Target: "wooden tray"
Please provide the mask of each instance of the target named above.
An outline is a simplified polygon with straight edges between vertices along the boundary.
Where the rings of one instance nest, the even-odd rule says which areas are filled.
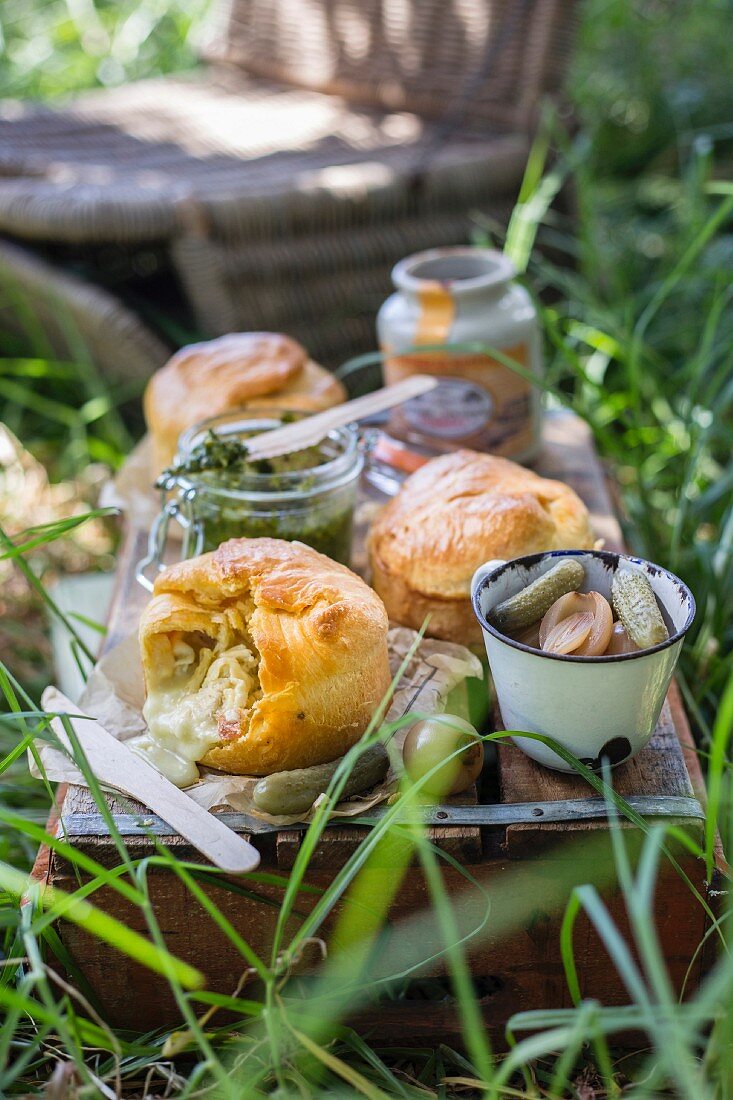
[[[509,743],[499,748],[496,769],[484,786],[481,806],[437,808],[429,831],[435,843],[470,867],[474,876],[494,886],[506,884],[493,901],[492,926],[515,925],[512,933],[489,932],[472,955],[472,968],[488,1026],[500,1040],[506,1019],[517,1010],[570,1005],[559,949],[559,925],[572,885],[596,881],[622,930],[627,922],[615,883],[608,881],[609,851],[600,859],[598,846],[609,829],[604,805],[583,781],[544,769]],[[673,685],[651,742],[637,757],[614,770],[615,788],[644,815],[676,822],[700,843],[703,833],[705,786],[677,689]],[[121,967],[108,948],[65,923],[59,931],[114,1025],[138,1029],[176,1023],[178,1015],[165,983],[132,962]],[[205,971],[210,989],[230,993],[244,964],[175,877],[162,870],[150,873],[150,894],[160,926],[172,950]],[[562,479],[577,490],[591,511],[594,527],[609,549],[622,549],[621,532],[611,506],[606,481],[586,425],[569,413],[556,413],[546,417],[544,445],[535,467],[543,475]],[[694,955],[709,926],[706,913],[682,879],[669,868],[663,871],[658,888],[657,926],[673,982],[688,993],[696,988],[709,965],[711,943]],[[401,1043],[458,1039],[460,1028],[447,984],[438,999],[426,1000],[424,985],[358,1019],[363,1033]],[[105,865],[118,864],[118,855],[88,790],[72,786],[60,793],[59,814],[71,842]],[[132,630],[146,595],[134,579],[134,565],[144,551],[145,534],[129,530],[122,549],[106,645],[112,646]],[[609,1003],[625,1003],[626,994],[590,924],[580,919],[575,930],[576,957],[583,995]],[[259,887],[251,901],[212,886],[212,896],[257,951],[267,951],[279,891],[273,887]],[[139,858],[153,852],[145,829],[150,827],[184,858],[198,858],[185,841],[139,806],[109,798],[109,804],[132,855]],[[256,834],[257,826],[242,815],[227,814],[229,824],[253,838],[262,854],[262,869],[286,873],[298,853],[302,832],[295,827]],[[310,864],[308,882],[326,886],[369,827],[341,824],[328,828]],[[390,913],[390,923],[425,907],[429,894],[417,867],[407,875]],[[78,882],[67,864],[52,852],[40,852],[36,874],[61,887],[74,888]],[[705,881],[705,866],[686,852],[679,853],[679,862],[703,898],[713,900],[716,886]],[[139,928],[143,918],[114,893],[96,892],[94,901]],[[447,863],[443,872],[452,894],[466,887],[465,878]]]

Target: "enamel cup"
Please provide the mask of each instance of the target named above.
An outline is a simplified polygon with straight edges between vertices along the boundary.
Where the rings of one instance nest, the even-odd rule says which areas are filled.
[[[547,735],[596,770],[604,757],[614,766],[635,755],[647,744],[655,729],[684,638],[695,617],[695,601],[689,589],[677,576],[642,559],[604,551],[562,550],[525,556],[508,562],[491,561],[478,568],[471,583],[472,605],[483,630],[488,658],[505,728]],[[616,569],[625,565],[645,573],[659,602],[670,635],[667,641],[638,653],[592,657],[541,653],[503,635],[486,619],[492,608],[522,589],[562,559],[572,557],[580,561],[587,575],[580,591],[597,591],[610,600],[612,579]],[[540,741],[514,736],[513,741],[531,757],[547,767],[562,771],[573,770],[559,755]]]

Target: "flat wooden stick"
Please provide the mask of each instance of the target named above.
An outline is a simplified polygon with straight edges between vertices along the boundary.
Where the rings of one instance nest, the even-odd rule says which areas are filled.
[[[274,457],[317,444],[333,429],[347,425],[393,407],[427,392],[436,386],[438,380],[434,377],[423,375],[414,375],[396,384],[352,400],[291,424],[263,432],[246,441],[247,457],[254,460]]]
[[[260,862],[260,856],[255,847],[182,792],[152,766],[105,730],[94,718],[76,717],[79,708],[54,687],[44,691],[43,704],[46,710],[74,715],[68,719],[94,773],[101,783],[137,799],[165,821],[216,866],[229,873],[245,873],[254,870]],[[67,733],[60,717],[51,720],[51,727],[62,745],[73,754]]]

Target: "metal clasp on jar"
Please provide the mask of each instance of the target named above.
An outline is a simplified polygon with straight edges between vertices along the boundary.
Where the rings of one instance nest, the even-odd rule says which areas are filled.
[[[160,484],[161,496],[161,510],[153,524],[149,535],[147,553],[137,564],[135,574],[137,580],[147,591],[152,592],[155,578],[166,566],[165,558],[170,524],[173,519],[181,527],[183,534],[181,560],[196,556],[202,552],[204,541],[203,523],[195,518],[194,509],[196,490],[192,485],[179,492],[176,498],[167,501],[167,495],[176,488],[178,483],[176,477],[170,477]],[[153,572],[153,579],[147,574]]]

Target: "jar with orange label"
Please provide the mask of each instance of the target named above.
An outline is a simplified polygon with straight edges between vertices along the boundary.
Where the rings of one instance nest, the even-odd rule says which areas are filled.
[[[463,447],[490,452],[526,462],[537,452],[540,432],[540,391],[526,376],[527,372],[539,376],[541,369],[541,339],[536,310],[526,289],[513,280],[517,274],[511,261],[500,252],[485,248],[447,247],[415,254],[399,262],[391,272],[396,291],[381,307],[377,321],[379,343],[384,355],[385,383],[392,384],[414,373],[431,373],[442,379],[436,389],[400,407],[390,416],[389,433],[397,438],[439,451]],[[495,349],[524,369],[524,376],[479,348],[453,351],[435,346],[469,344]]]

